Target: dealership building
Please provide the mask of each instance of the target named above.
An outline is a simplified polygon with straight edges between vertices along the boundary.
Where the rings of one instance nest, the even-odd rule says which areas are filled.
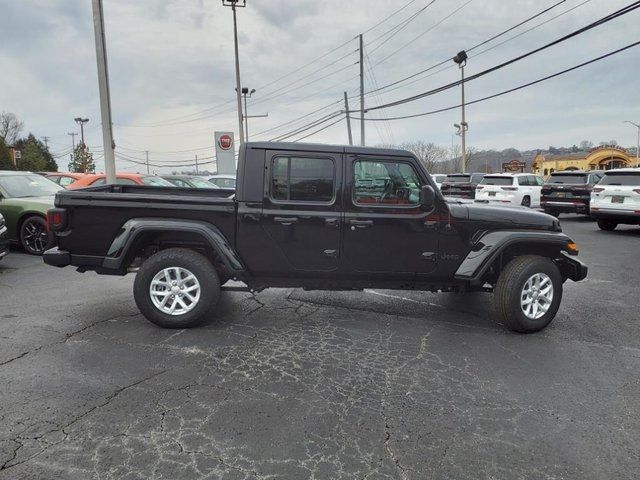
[[[531,167],[532,172],[545,177],[556,171],[569,170],[607,170],[615,168],[633,167],[638,166],[636,157],[631,155],[623,148],[616,146],[602,146],[583,152],[564,154],[559,154],[539,153],[534,157]]]

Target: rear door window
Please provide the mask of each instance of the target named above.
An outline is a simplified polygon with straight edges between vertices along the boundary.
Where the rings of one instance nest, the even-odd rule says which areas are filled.
[[[587,184],[587,175],[565,174],[556,174],[558,175],[553,175],[548,179],[547,183],[556,184]]]
[[[272,159],[271,178],[271,197],[278,201],[329,203],[333,201],[335,192],[335,162],[329,158],[299,157],[289,157],[279,156]]]
[[[450,183],[469,183],[471,179],[471,175],[448,175],[444,181]]]

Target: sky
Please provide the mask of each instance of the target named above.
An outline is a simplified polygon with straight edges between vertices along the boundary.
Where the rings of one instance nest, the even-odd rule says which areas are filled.
[[[346,117],[327,118],[344,110],[343,92],[347,90],[351,109],[359,109],[358,34],[363,33],[365,58],[365,92],[370,92],[443,62],[441,66],[401,83],[366,95],[364,104],[369,108],[399,100],[457,81],[461,72],[450,59],[461,49],[467,50],[553,5],[560,0],[420,0],[393,2],[381,0],[247,0],[247,6],[238,10],[241,85],[257,90],[248,101],[249,115],[269,115],[249,120],[250,140],[269,140],[282,136],[289,140],[344,144],[348,143]],[[198,155],[202,168],[212,167],[215,131],[237,131],[232,11],[218,0],[103,0],[118,171],[142,171],[146,150],[155,171],[180,170]],[[103,169],[100,111],[91,0],[0,0],[0,111],[14,112],[25,124],[25,133],[50,137],[49,146],[65,170],[72,134],[79,131],[72,118],[87,117],[86,142],[95,155],[98,171]],[[586,67],[514,93],[467,106],[468,144],[481,149],[514,147],[523,150],[613,140],[626,147],[635,146],[636,130],[623,121],[640,122],[640,45]],[[465,85],[466,99],[471,101],[536,80],[640,40],[640,9]],[[465,73],[467,77],[539,47],[632,3],[628,0],[566,0],[543,15],[470,52]],[[422,139],[445,147],[459,142],[453,124],[461,121],[458,107],[438,114],[403,120],[365,122],[366,145],[395,144]],[[368,112],[368,118],[389,118],[456,106],[461,102],[459,86],[412,102]],[[354,142],[360,142],[359,120],[352,120]]]

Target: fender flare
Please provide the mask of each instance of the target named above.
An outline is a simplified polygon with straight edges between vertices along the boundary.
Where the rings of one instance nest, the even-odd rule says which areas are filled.
[[[167,232],[177,232],[194,233],[201,236],[206,243],[217,253],[227,269],[231,272],[244,272],[244,267],[238,255],[220,230],[213,224],[206,222],[193,220],[156,218],[134,218],[124,223],[120,231],[113,241],[102,264],[103,269],[118,270],[122,268],[124,260],[137,239],[145,233],[154,232],[162,233]]]
[[[558,232],[520,231],[495,231],[486,233],[474,242],[471,250],[459,266],[455,274],[455,278],[475,283],[480,281],[493,262],[509,247],[520,244],[529,246],[533,245],[552,246],[560,251],[569,252],[567,245],[573,241],[565,234]],[[580,262],[563,255],[568,261]]]

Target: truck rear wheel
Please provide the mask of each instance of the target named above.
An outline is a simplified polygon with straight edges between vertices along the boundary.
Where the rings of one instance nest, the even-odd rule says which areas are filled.
[[[550,259],[541,256],[528,255],[517,257],[510,261],[502,271],[500,275],[494,291],[495,310],[500,320],[511,330],[523,333],[530,333],[542,330],[553,320],[560,306],[563,284],[561,275],[557,267]]]
[[[220,284],[218,274],[209,260],[204,256],[192,250],[179,248],[171,248],[159,252],[151,256],[141,265],[134,282],[134,298],[139,309],[148,320],[163,328],[188,328],[196,326],[209,319],[220,297]]]

